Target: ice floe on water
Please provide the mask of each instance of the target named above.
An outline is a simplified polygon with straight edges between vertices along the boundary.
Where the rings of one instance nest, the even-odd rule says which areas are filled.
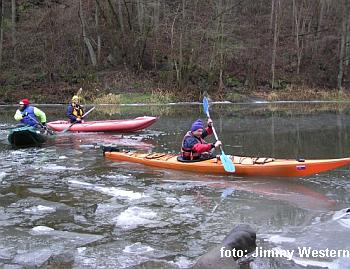
[[[140,254],[152,251],[155,250],[151,247],[146,245],[144,245],[140,242],[138,242],[131,245],[127,246],[123,249],[123,252],[133,254]]]
[[[191,261],[187,258],[182,256],[177,258],[176,258],[174,263],[180,268],[191,268],[192,264],[193,265]]]
[[[95,187],[96,190],[109,195],[123,199],[127,199],[132,200],[139,199],[145,197],[143,193],[133,192],[134,191],[123,190],[118,188],[112,187]]]
[[[277,244],[288,242],[288,243],[291,242],[295,242],[295,238],[281,236],[279,235],[272,235],[269,239],[270,242]]]
[[[135,207],[131,207],[120,213],[117,217],[112,220],[116,222],[116,225],[125,229],[133,229],[139,226],[145,226],[151,224],[155,224],[159,222],[160,221],[156,220],[157,217],[157,213],[147,208]]]
[[[350,208],[346,208],[339,211],[338,211],[334,214],[332,219],[335,220],[344,227],[349,228],[350,228]]]
[[[341,259],[340,259],[333,261],[324,261],[307,259],[299,258],[293,258],[292,260],[297,264],[308,268],[311,267],[321,268],[336,269],[345,269],[350,268],[350,265],[344,266],[345,265]]]
[[[41,205],[37,205],[23,210],[24,213],[33,214],[40,214],[51,213],[56,211],[56,208]]]
[[[27,190],[31,193],[39,195],[48,195],[54,192],[52,191],[54,190],[49,189],[39,188],[28,188]]]
[[[133,178],[134,177],[130,174],[126,175],[118,174],[110,175],[112,174],[104,176],[106,179],[113,180],[117,179],[118,181],[123,180],[128,180]]]
[[[85,186],[93,188],[94,186],[93,184],[81,181],[75,180],[68,180],[68,184],[69,183],[74,186],[76,187],[81,186]]]
[[[42,169],[42,170],[57,171],[73,170],[76,171],[82,170],[85,168],[75,167],[70,167],[54,164],[46,164]]]
[[[36,235],[50,233],[48,232],[54,231],[54,229],[46,226],[35,226],[37,227],[33,227],[31,230],[31,234]]]
[[[72,186],[77,187],[79,186],[88,189],[97,191],[117,198],[122,199],[134,200],[143,198],[147,196],[142,193],[126,190],[114,187],[107,187],[97,186],[93,184],[76,180],[68,180],[68,181]]]
[[[7,174],[4,172],[0,172],[0,181],[1,179],[2,181],[3,177],[4,179]]]
[[[166,203],[167,204],[171,206],[173,206],[179,204],[179,202],[178,198],[174,197],[166,197],[165,201]]]

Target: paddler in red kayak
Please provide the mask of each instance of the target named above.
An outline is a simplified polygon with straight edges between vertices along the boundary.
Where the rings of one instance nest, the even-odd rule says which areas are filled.
[[[76,95],[75,94],[72,98],[71,102],[68,106],[67,111],[67,115],[69,118],[71,123],[81,123],[83,122],[82,117],[84,114],[84,110],[80,103],[79,97]]]
[[[213,133],[212,126],[212,121],[209,117],[207,124],[208,127],[204,129],[203,121],[199,119],[194,122],[191,127],[191,130],[187,132],[183,139],[181,151],[181,155],[184,160],[207,159],[213,156],[211,151],[215,148],[217,148],[221,145],[221,141],[216,141],[215,143],[209,144],[204,141],[204,138]]]

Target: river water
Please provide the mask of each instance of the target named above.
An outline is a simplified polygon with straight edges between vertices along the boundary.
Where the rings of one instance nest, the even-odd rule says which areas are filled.
[[[318,268],[350,268],[350,259],[344,252],[333,257],[298,257],[297,250],[304,247],[319,250],[350,250],[350,214],[345,212],[350,206],[350,167],[344,167],[332,171],[303,178],[244,178],[236,176],[216,176],[158,169],[136,164],[114,162],[104,159],[100,146],[109,145],[149,152],[178,152],[182,138],[194,120],[205,116],[200,104],[178,104],[163,106],[101,106],[89,115],[89,119],[126,119],[144,115],[161,117],[156,123],[144,131],[132,134],[98,133],[66,133],[51,139],[41,148],[12,149],[7,141],[8,130],[0,130],[0,267],[11,264],[20,268],[53,268],[156,268],[191,267],[197,258],[223,239],[237,223],[250,224],[257,232],[257,245],[265,250],[278,249],[296,251],[290,258],[260,256],[252,260],[250,268],[304,268],[309,264]],[[210,109],[219,137],[223,143],[226,154],[260,157],[322,159],[350,156],[350,103],[321,103],[301,104],[283,103],[279,104],[212,104]],[[15,124],[13,117],[16,107],[4,106],[0,108],[0,128],[4,129]],[[65,106],[39,106],[46,112],[49,121],[63,119]],[[221,199],[224,190],[234,190],[232,194]]]

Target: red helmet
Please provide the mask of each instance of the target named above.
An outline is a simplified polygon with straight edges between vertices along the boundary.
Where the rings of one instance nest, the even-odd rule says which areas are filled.
[[[24,100],[23,98],[20,102],[20,104],[22,104],[26,106],[29,105],[29,101],[26,97]]]

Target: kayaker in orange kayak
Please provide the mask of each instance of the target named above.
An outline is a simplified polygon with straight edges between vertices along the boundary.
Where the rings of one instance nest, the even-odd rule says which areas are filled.
[[[76,95],[75,94],[72,98],[71,102],[68,106],[67,111],[67,115],[69,118],[71,123],[76,123],[74,122],[81,123],[83,122],[82,117],[84,114],[84,110],[80,103],[79,97]]]
[[[207,123],[208,127],[204,129],[204,125],[201,119],[196,120],[192,125],[190,131],[187,132],[183,139],[182,143],[181,154],[182,158],[186,160],[207,159],[211,157],[213,152],[211,152],[214,148],[218,148],[221,144],[221,141],[216,141],[215,143],[209,144],[205,142],[204,138],[213,133],[212,126],[212,120],[209,118]]]

